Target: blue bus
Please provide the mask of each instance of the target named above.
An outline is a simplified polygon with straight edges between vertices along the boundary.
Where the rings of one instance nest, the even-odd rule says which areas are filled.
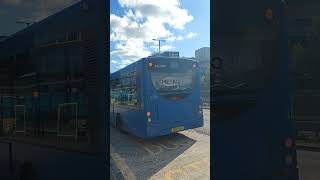
[[[298,172],[295,139],[295,123],[289,117],[292,90],[291,63],[289,55],[286,8],[286,1],[274,0],[248,0],[244,1],[236,0],[213,1],[213,25],[211,29],[213,49],[211,63],[211,79],[212,83],[211,90],[212,127],[211,136],[213,144],[212,153],[212,179],[227,180],[233,179],[254,180],[295,180],[299,178]]]
[[[126,67],[111,74],[110,79],[110,90],[111,104],[110,108],[111,124],[122,130],[143,138],[150,138],[158,136],[166,135],[180,131],[199,127],[203,126],[203,119],[200,95],[200,79],[199,64],[197,60],[184,58],[180,58],[172,53],[156,55],[141,59],[131,64]]]

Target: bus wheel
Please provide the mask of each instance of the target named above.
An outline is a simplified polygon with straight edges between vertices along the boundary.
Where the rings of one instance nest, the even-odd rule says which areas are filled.
[[[28,162],[24,162],[21,166],[20,170],[20,174],[19,175],[18,180],[36,180],[35,170],[32,165],[32,163]]]
[[[116,128],[120,130],[121,130],[122,126],[121,118],[119,113],[117,113],[116,116]]]
[[[125,133],[125,131],[123,129],[123,123],[121,117],[122,116],[118,113],[117,112],[116,119],[116,127],[120,132]]]

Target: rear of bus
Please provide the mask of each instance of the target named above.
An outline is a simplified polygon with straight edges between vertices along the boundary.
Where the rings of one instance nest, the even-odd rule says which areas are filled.
[[[298,178],[297,161],[296,157],[294,124],[288,117],[291,87],[289,74],[290,60],[289,62],[285,9],[281,1],[273,0],[266,0],[258,1],[252,0],[242,1],[227,0],[216,2],[214,12],[216,13],[213,36],[215,45],[212,62],[212,78],[213,84],[211,98],[213,110],[213,130],[214,136],[211,136],[213,143],[213,179],[244,179],[248,180],[265,179],[294,180]]]
[[[151,57],[144,59],[143,65],[144,79],[144,111],[147,123],[146,128],[146,137],[152,137],[170,134],[189,129],[191,129],[203,126],[203,119],[200,95],[200,79],[199,64],[196,60],[180,58],[159,56],[155,57]]]

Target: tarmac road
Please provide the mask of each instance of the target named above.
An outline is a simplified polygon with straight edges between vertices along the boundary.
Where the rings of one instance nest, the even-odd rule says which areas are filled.
[[[200,133],[205,134],[209,136],[210,136],[210,109],[203,109],[203,115],[204,123],[203,127],[197,128],[195,130]]]

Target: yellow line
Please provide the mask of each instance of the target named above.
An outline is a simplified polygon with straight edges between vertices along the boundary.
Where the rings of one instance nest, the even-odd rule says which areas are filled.
[[[161,146],[154,144],[146,144],[142,142],[139,142],[139,143],[142,147],[142,148],[148,152],[148,153],[153,155],[157,154],[161,154],[159,153],[163,152],[163,148]],[[149,149],[150,148],[146,146],[151,146],[155,147],[160,151],[154,152],[153,151]]]
[[[166,145],[159,143],[157,143],[158,145],[166,149],[173,150],[178,148],[180,147],[176,144],[172,143],[170,144],[174,145],[174,147],[170,147]]]
[[[113,147],[110,144],[110,153],[111,151],[110,155],[113,160],[116,164],[116,165],[120,170],[125,177],[125,179],[130,180],[136,180],[135,174],[132,171],[126,163],[124,159],[120,157],[120,155],[114,151]]]
[[[203,168],[205,163],[206,163],[205,160],[198,160],[200,161],[195,161],[184,166],[183,168],[188,169],[186,168],[190,167],[194,169],[198,171],[197,172],[206,176],[210,176],[209,175],[206,171],[200,171],[203,170],[207,170]]]
[[[182,177],[186,177],[187,176],[186,172],[182,170],[177,168],[178,169],[171,169],[166,171],[164,175],[164,179],[167,180],[174,180],[174,178],[172,176],[175,174],[177,174],[181,176],[182,174]]]

